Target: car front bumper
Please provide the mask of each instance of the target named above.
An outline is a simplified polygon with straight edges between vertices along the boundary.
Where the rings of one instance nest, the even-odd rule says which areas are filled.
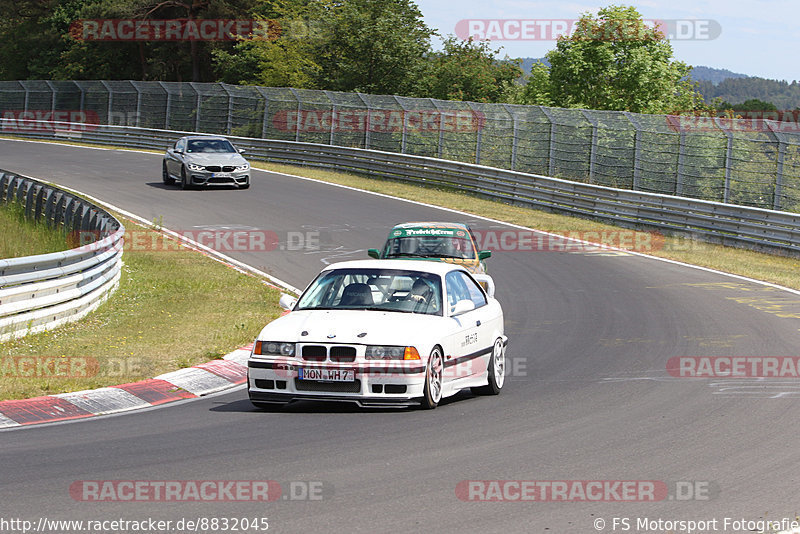
[[[425,364],[419,360],[403,361],[359,361],[335,364],[331,362],[315,363],[294,359],[251,358],[248,362],[248,393],[252,402],[283,403],[302,400],[350,402],[366,407],[401,406],[417,405],[423,396],[425,383]],[[307,369],[331,369],[354,370],[354,380],[346,382],[299,379],[300,367]]]
[[[212,187],[215,186],[242,186],[249,183],[250,171],[216,172],[204,171],[188,171],[188,175],[191,185]]]

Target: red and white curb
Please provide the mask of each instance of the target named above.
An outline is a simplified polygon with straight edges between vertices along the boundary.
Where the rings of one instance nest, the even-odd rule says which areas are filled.
[[[186,399],[195,398],[225,390],[245,383],[247,379],[247,360],[252,349],[251,345],[233,351],[222,358],[164,374],[144,381],[101,388],[18,400],[0,401],[0,429],[60,421],[80,419],[129,411]]]

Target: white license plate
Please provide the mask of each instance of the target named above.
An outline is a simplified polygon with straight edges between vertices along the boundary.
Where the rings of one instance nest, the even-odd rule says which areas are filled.
[[[212,173],[212,177],[219,178],[229,178],[231,177],[231,173],[225,172],[220,172],[216,173]]]
[[[312,380],[338,382],[351,382],[355,380],[354,370],[350,369],[337,369],[315,368],[299,368],[299,379],[304,380]]]

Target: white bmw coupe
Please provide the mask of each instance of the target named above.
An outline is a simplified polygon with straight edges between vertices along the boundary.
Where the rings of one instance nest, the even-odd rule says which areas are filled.
[[[420,404],[427,409],[435,408],[441,400],[467,388],[478,394],[497,395],[503,386],[506,366],[505,353],[507,343],[501,306],[494,297],[494,285],[489,275],[472,275],[462,266],[445,263],[403,260],[361,260],[329,265],[315,278],[298,299],[283,294],[280,304],[290,312],[266,325],[257,337],[248,362],[248,391],[251,402],[258,407],[301,400],[354,402],[361,406],[407,406]]]

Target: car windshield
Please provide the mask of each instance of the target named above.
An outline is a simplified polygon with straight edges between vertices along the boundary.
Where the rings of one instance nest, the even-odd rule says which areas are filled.
[[[472,243],[468,238],[451,236],[423,236],[407,237],[400,237],[390,238],[385,245],[382,257],[386,258],[401,257],[425,257],[471,259],[475,259],[475,252]]]
[[[230,142],[224,139],[201,139],[197,140],[189,140],[188,142],[187,153],[232,153],[237,152]]]
[[[313,281],[300,298],[296,310],[333,310],[350,309],[442,315],[442,289],[441,278],[435,274],[405,270],[387,269],[337,269],[323,272]]]

